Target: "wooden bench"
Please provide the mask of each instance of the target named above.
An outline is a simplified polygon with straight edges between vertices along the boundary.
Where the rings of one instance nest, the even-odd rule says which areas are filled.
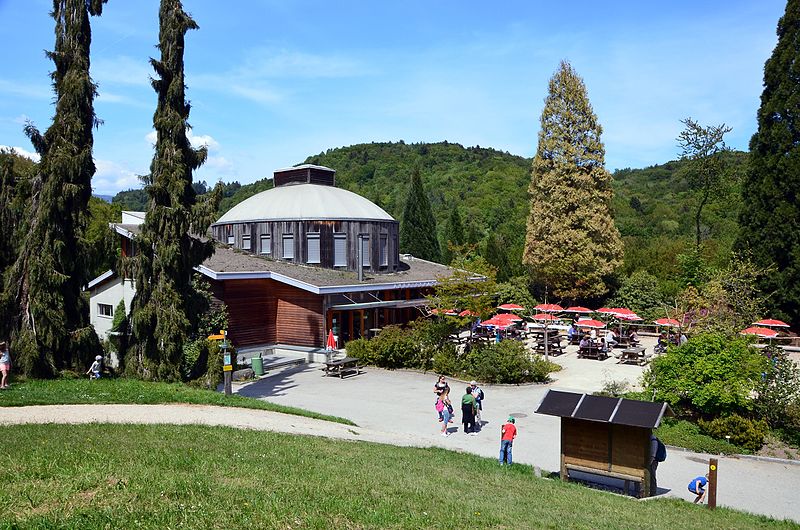
[[[578,356],[580,358],[587,358],[599,360],[604,360],[608,357],[608,353],[604,351],[598,346],[579,347]]]
[[[548,343],[547,348],[548,354],[556,356],[564,353],[561,342],[559,338],[551,338]],[[538,340],[534,346],[534,350],[538,353],[545,353],[545,343],[543,337]]]
[[[624,494],[628,496],[631,483],[638,484],[638,494],[640,497],[644,495],[643,481],[643,477],[614,472],[601,469],[573,464],[564,464],[567,471],[567,480],[569,480],[569,472],[574,471],[617,479],[624,481]]]
[[[358,359],[353,357],[345,357],[341,359],[331,360],[324,363],[323,371],[325,376],[329,376],[331,375],[343,378],[345,373],[350,373],[354,372],[354,376],[360,374],[360,369],[358,366]]]

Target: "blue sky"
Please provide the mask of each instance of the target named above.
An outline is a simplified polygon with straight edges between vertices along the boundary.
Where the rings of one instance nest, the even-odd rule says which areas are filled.
[[[776,44],[775,27],[785,8],[785,1],[554,2],[514,0],[494,3],[461,0],[385,2],[256,0],[228,2],[185,0],[183,5],[201,27],[187,35],[185,62],[193,141],[209,145],[210,159],[195,175],[196,180],[251,182],[327,149],[370,141],[448,141],[495,148],[528,157],[535,153],[540,115],[549,79],[562,59],[569,60],[583,79],[604,131],[607,169],[648,166],[676,158],[680,119],[691,117],[704,124],[726,123],[734,129],[727,137],[729,145],[744,150],[755,128],[765,62]],[[104,123],[95,133],[95,193],[108,194],[139,185],[135,175],[147,173],[152,155],[152,118],[156,97],[149,84],[148,58],[157,54],[158,0],[109,0],[101,17],[93,19],[92,75],[100,88],[95,110]],[[43,52],[53,48],[52,0],[0,0],[0,46],[5,51],[0,74],[0,144],[26,152],[33,151],[21,128],[27,118],[46,130],[53,112],[49,62]]]

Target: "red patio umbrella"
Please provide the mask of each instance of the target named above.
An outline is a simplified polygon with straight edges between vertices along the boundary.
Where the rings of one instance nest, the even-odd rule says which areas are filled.
[[[753,323],[754,326],[773,327],[786,327],[787,329],[790,325],[780,320],[774,319],[763,319]]]
[[[634,313],[626,314],[618,314],[620,313],[614,315],[620,320],[631,321],[642,321],[643,319]]]
[[[592,319],[586,319],[582,320],[576,321],[578,327],[596,328],[598,329],[605,328],[606,324],[600,321]]]
[[[759,337],[766,338],[773,338],[777,336],[778,332],[774,330],[762,327],[749,327],[741,331],[740,334],[747,335],[755,335]]]
[[[546,313],[540,313],[533,316],[534,319],[544,321],[554,321],[559,320],[558,318],[550,314]]]
[[[680,323],[677,320],[669,318],[661,318],[654,321],[657,325],[661,326],[676,327],[680,327]]]
[[[332,328],[329,332],[327,339],[326,346],[326,350],[331,351],[337,349],[336,346],[336,340],[333,333]]]
[[[563,307],[557,304],[538,304],[534,309],[544,312],[556,312],[563,311]]]
[[[521,310],[525,309],[524,307],[517,304],[510,303],[506,303],[499,306],[498,305],[498,309],[503,310],[510,311]]]
[[[468,317],[466,316],[475,317],[481,316],[479,314],[474,312],[470,310],[464,310],[459,313],[458,316],[463,317]]]
[[[493,317],[480,323],[481,326],[489,326],[494,327],[505,328],[511,325],[511,321],[508,320],[498,319],[495,317]]]
[[[594,311],[588,308],[581,306],[571,306],[564,310],[564,312],[575,313],[590,313],[594,312]]]
[[[602,307],[598,309],[595,312],[602,314],[613,314],[615,313],[614,309],[606,307]]]
[[[430,312],[435,315],[443,314],[447,316],[454,316],[458,314],[458,313],[455,309],[451,309],[441,310],[437,308],[433,308]]]
[[[500,313],[491,318],[495,319],[508,322],[517,321],[521,321],[524,319],[515,314],[511,313]]]

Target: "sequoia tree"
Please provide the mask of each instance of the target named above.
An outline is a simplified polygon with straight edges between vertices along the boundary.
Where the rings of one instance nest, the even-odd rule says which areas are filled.
[[[800,205],[797,200],[800,187],[800,0],[789,0],[783,17],[779,20],[777,28],[778,42],[764,69],[764,88],[757,117],[758,129],[751,139],[748,170],[742,185],[743,208],[740,214],[740,231],[736,245],[739,250],[751,250],[751,260],[762,266],[774,265],[775,271],[764,276],[760,287],[767,292],[774,292],[771,303],[796,325],[800,324]]]
[[[26,240],[6,279],[5,299],[17,310],[11,317],[12,339],[18,365],[27,375],[48,377],[63,369],[83,369],[89,358],[99,352],[99,341],[89,321],[89,306],[81,294],[89,280],[84,233],[87,223],[88,204],[91,194],[91,179],[95,171],[92,155],[93,129],[98,123],[93,107],[97,87],[90,78],[91,15],[100,15],[105,0],[54,0],[51,15],[55,21],[55,51],[46,53],[56,67],[51,76],[56,97],[56,108],[52,124],[42,135],[31,122],[24,129],[41,159],[31,185],[31,194],[25,221],[27,228]]]
[[[400,246],[402,252],[409,253],[418,258],[437,262],[441,260],[440,246],[437,237],[436,222],[428,199],[423,186],[419,169],[415,167],[412,173],[410,187],[404,209],[400,233]]]
[[[620,267],[623,255],[623,246],[611,214],[612,191],[612,176],[604,167],[604,148],[601,138],[602,129],[590,104],[584,83],[568,62],[562,61],[559,68],[550,80],[541,120],[537,151],[533,161],[529,191],[531,203],[523,262],[531,267],[536,282],[551,287],[555,296],[574,299],[603,295],[608,289],[605,280]]]
[[[207,152],[205,148],[195,149],[191,147],[187,134],[190,106],[185,99],[184,68],[184,40],[186,31],[199,27],[183,9],[180,0],[162,0],[160,7],[159,49],[162,57],[150,61],[157,75],[152,81],[158,100],[153,122],[157,135],[154,156],[146,183],[149,205],[137,242],[138,253],[127,265],[134,274],[136,290],[131,309],[131,347],[125,360],[126,370],[146,379],[170,381],[179,380],[184,345],[196,323],[200,300],[191,283],[193,269],[213,253],[213,242],[198,238],[208,230],[216,206],[209,201],[198,202],[192,184],[192,172],[204,162]],[[218,193],[209,194],[218,202]]]

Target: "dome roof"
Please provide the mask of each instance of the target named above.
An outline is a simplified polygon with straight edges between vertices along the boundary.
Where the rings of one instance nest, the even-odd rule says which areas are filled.
[[[395,221],[388,213],[367,199],[353,192],[327,185],[305,184],[294,184],[281,186],[261,192],[239,203],[218,219],[215,224],[260,221],[305,220],[366,220]]]

